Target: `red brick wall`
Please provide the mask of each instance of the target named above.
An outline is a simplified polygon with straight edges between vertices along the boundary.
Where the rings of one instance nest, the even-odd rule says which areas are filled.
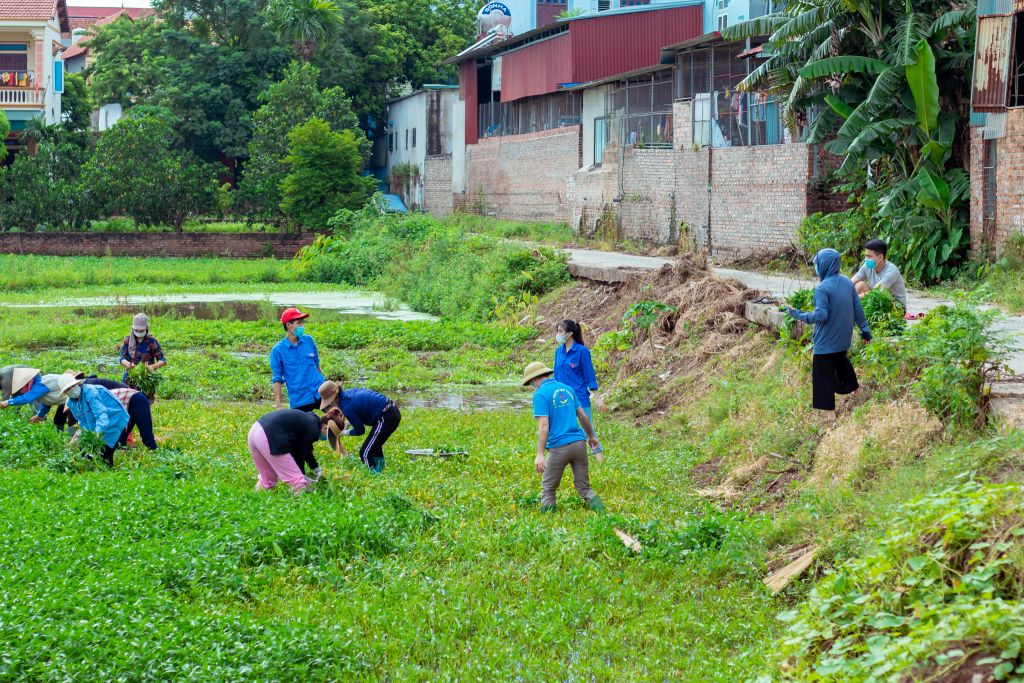
[[[467,192],[466,203],[468,210],[485,214],[494,213],[499,219],[538,222],[568,222],[572,220],[572,178],[581,165],[582,149],[581,126],[562,128],[515,136],[484,138],[474,145],[467,145]]]
[[[996,205],[995,224],[987,236],[997,256],[1004,242],[1013,236],[1024,232],[1024,109],[1015,108],[1007,110],[1006,137],[995,140],[996,154]],[[983,176],[982,172],[983,156],[983,128],[973,126],[970,130],[971,138],[970,176],[971,188],[971,249],[977,251],[981,249],[986,235],[983,224]]]
[[[278,258],[292,258],[301,247],[312,244],[316,234],[204,233],[0,233],[0,254],[26,254],[60,256],[83,256],[192,257],[260,258],[265,256],[265,245],[269,244],[274,256]]]

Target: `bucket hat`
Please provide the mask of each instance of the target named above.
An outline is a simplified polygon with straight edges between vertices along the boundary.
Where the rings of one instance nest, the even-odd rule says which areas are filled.
[[[69,390],[75,386],[79,386],[85,383],[85,378],[79,379],[70,374],[62,374],[58,379],[58,384],[61,390],[59,396],[66,396]]]
[[[523,375],[523,385],[527,385],[531,380],[539,376],[547,374],[552,374],[554,371],[541,362],[534,362],[525,367]]]
[[[320,410],[324,411],[329,407],[338,403],[339,391],[338,385],[333,381],[327,380],[319,386],[318,393],[321,398],[320,406]]]

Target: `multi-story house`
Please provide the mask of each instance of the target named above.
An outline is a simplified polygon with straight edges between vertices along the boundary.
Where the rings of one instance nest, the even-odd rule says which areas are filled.
[[[64,89],[64,74],[62,33],[70,33],[70,25],[65,0],[0,0],[0,105],[11,124],[11,132],[5,142],[9,149],[18,147],[18,131],[24,130],[28,121],[37,115],[47,123],[59,122],[61,118],[61,94]]]

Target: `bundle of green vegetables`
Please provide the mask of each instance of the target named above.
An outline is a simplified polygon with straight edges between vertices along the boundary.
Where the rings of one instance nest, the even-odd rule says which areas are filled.
[[[149,371],[145,364],[141,363],[128,370],[128,377],[132,386],[147,396],[154,394],[163,378],[157,371]]]
[[[897,336],[903,333],[906,328],[906,323],[903,310],[885,287],[875,287],[862,298],[862,304],[872,335]]]

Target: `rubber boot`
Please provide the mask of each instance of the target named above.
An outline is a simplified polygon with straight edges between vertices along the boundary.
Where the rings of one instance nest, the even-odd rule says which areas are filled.
[[[551,513],[553,514],[557,512],[557,505],[543,505],[539,508],[541,513]]]
[[[599,496],[596,495],[588,501],[587,500],[587,505],[594,511],[598,514],[605,514],[606,510]]]
[[[381,473],[385,466],[385,459],[382,457],[377,459],[377,461],[371,471],[377,474]]]

